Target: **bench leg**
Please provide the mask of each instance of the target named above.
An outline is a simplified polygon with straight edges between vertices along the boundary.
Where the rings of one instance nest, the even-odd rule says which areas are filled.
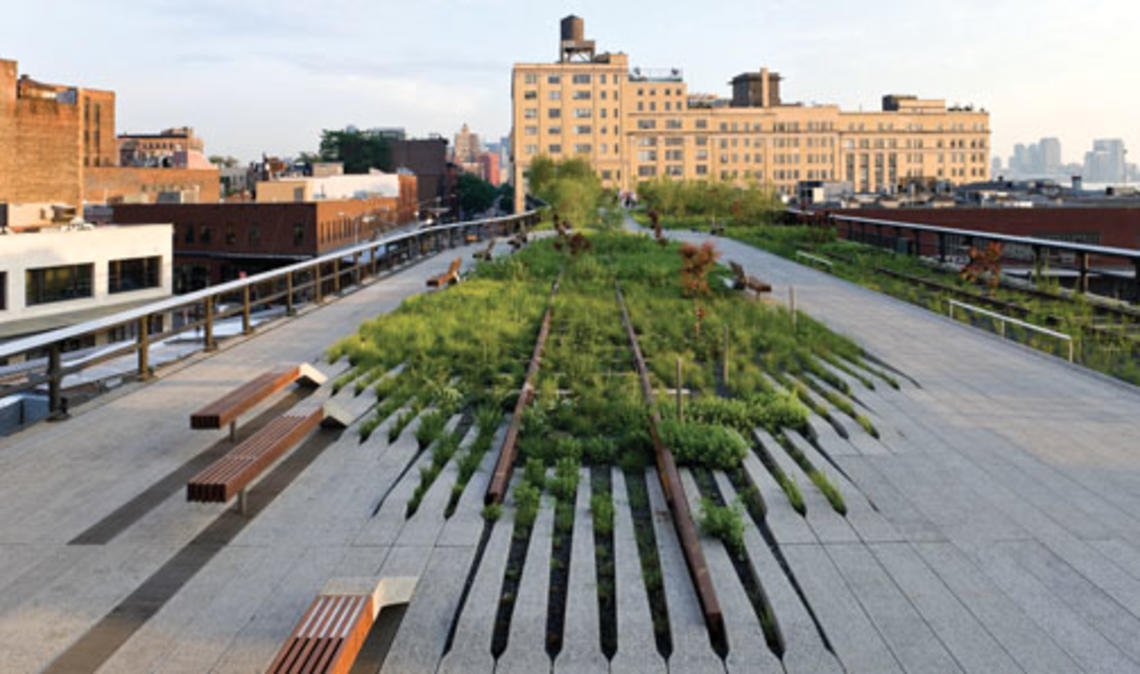
[[[229,427],[229,438],[231,442],[236,442],[236,436],[237,438],[236,429],[236,420],[230,422]]]
[[[239,492],[237,500],[238,502],[238,510],[240,515],[244,517],[247,515],[247,489],[243,488]]]

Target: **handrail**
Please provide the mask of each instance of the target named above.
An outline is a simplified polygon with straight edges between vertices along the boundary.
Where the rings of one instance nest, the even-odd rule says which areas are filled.
[[[828,217],[834,220],[888,227],[898,227],[912,230],[971,237],[986,240],[1021,244],[1049,249],[1070,251],[1105,256],[1126,258],[1140,264],[1140,249],[1113,247],[1062,241],[978,230],[971,230],[907,222],[828,213]],[[811,211],[796,213],[798,214],[815,215]]]
[[[827,259],[805,252],[807,251],[797,250],[794,257],[800,258],[804,258],[812,262],[826,266],[829,270],[833,268],[833,263]]]
[[[279,278],[291,272],[304,270],[315,265],[326,263],[382,246],[437,232],[464,227],[481,226],[520,219],[534,214],[538,211],[527,211],[522,214],[440,225],[413,230],[356,245],[317,257],[274,269],[241,279],[236,279],[182,295],[178,295],[100,318],[0,344],[0,359],[8,358],[58,342],[83,336],[128,323],[150,315],[159,314],[207,299]]]
[[[999,320],[998,334],[1002,337],[1006,336],[1005,324],[1010,323],[1064,341],[1068,343],[1068,362],[1074,362],[1074,344],[1073,339],[1070,335],[1039,326],[1018,319],[1007,317],[1002,314],[965,303],[950,298],[946,298],[948,305],[948,315],[952,320],[954,316],[953,310],[955,306]]]
[[[299,294],[304,302],[309,290],[315,303],[323,302],[326,284],[331,284],[333,294],[348,286],[361,284],[365,276],[376,276],[381,260],[391,269],[388,247],[394,244],[404,244],[408,256],[423,256],[428,237],[434,237],[436,250],[441,249],[443,237],[448,247],[456,246],[455,233],[475,229],[482,234],[487,228],[502,229],[503,235],[512,233],[506,230],[533,223],[539,211],[531,210],[520,214],[423,227],[364,242],[316,257],[244,278],[226,282],[189,293],[168,298],[92,320],[0,344],[0,360],[40,351],[47,351],[47,363],[43,376],[28,372],[25,383],[0,387],[0,392],[5,395],[33,389],[48,383],[49,410],[54,414],[65,413],[61,390],[63,376],[96,364],[88,361],[64,368],[61,360],[64,344],[69,340],[103,333],[113,328],[134,324],[137,328],[136,342],[115,352],[137,352],[137,374],[144,379],[150,375],[149,352],[152,341],[203,327],[203,348],[210,351],[214,346],[213,323],[222,318],[241,315],[242,334],[252,333],[251,308],[284,297],[287,315],[293,313],[296,298]],[[177,309],[203,309],[204,318],[151,335],[151,319]],[[285,289],[275,288],[265,297],[254,297],[257,285],[284,281]],[[217,311],[218,300],[233,293],[239,296],[235,306],[225,311]],[[294,273],[310,271],[313,277],[294,284]],[[351,264],[340,265],[344,258],[351,258]],[[328,264],[332,265],[331,273],[321,269]]]

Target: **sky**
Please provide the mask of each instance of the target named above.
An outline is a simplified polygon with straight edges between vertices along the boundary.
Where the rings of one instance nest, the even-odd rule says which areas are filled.
[[[402,126],[414,137],[436,132],[450,138],[466,122],[487,141],[509,133],[510,69],[514,62],[543,62],[557,59],[558,20],[570,12],[585,18],[587,35],[601,51],[626,52],[635,67],[680,67],[691,91],[729,95],[729,78],[764,65],[782,74],[781,95],[787,101],[837,103],[846,109],[877,109],[883,93],[909,93],[990,110],[993,151],[1006,162],[1014,143],[1059,136],[1063,162],[1081,161],[1093,138],[1123,137],[1134,162],[1140,153],[1140,24],[1133,0],[959,0],[953,3],[913,0],[719,1],[645,1],[405,0],[275,0],[0,0],[0,58],[18,59],[20,72],[44,81],[115,90],[117,132],[153,132],[172,126],[192,125],[205,141],[207,154],[233,155],[243,160],[315,150],[324,128]]]

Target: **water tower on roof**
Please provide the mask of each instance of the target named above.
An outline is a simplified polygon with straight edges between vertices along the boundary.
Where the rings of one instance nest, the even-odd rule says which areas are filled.
[[[584,20],[574,15],[569,15],[560,21],[560,62],[582,61],[589,62],[593,60],[595,55],[595,41],[585,39],[584,26]]]

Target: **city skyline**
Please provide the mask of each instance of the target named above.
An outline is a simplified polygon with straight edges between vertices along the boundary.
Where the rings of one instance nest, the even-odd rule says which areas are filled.
[[[551,40],[563,11],[590,17],[590,35],[602,47],[631,53],[631,66],[683,68],[691,91],[727,95],[733,74],[767,65],[785,76],[784,100],[840,104],[843,108],[873,110],[884,93],[910,93],[983,107],[992,113],[993,155],[1007,158],[1021,139],[1056,135],[1066,150],[1060,161],[1077,163],[1095,138],[1122,138],[1127,146],[1140,147],[1140,130],[1135,130],[1129,114],[1136,96],[1118,86],[1127,73],[1125,62],[1104,57],[1130,47],[1125,26],[1095,20],[1128,6],[1111,0],[1081,9],[1061,1],[998,7],[968,1],[956,14],[940,18],[937,32],[923,29],[930,17],[923,9],[892,2],[871,15],[828,2],[806,20],[774,6],[765,11],[746,3],[726,3],[719,12],[695,14],[681,3],[663,3],[650,18],[630,7],[581,1],[555,11],[547,7],[518,7],[495,0],[444,5],[436,1],[400,10],[400,20],[425,30],[387,30],[377,43],[376,25],[390,26],[392,6],[342,2],[317,8],[300,4],[236,6],[211,2],[187,6],[164,3],[142,8],[114,1],[95,8],[73,2],[24,7],[0,28],[3,57],[20,60],[22,72],[45,82],[81,82],[118,92],[119,131],[127,132],[187,124],[204,136],[209,152],[251,160],[262,152],[288,154],[315,148],[322,128],[405,126],[413,136],[437,132],[449,138],[465,121],[482,136],[495,139],[509,132],[511,62],[556,60]],[[996,40],[1011,24],[1035,38],[1031,41]],[[33,27],[51,23],[55,40],[45,41]],[[1087,103],[1098,100],[1096,120],[1087,119]],[[158,41],[158,31],[174,31],[177,41]],[[62,40],[86,45],[84,49],[58,49]],[[716,40],[692,39],[715,32]]]

